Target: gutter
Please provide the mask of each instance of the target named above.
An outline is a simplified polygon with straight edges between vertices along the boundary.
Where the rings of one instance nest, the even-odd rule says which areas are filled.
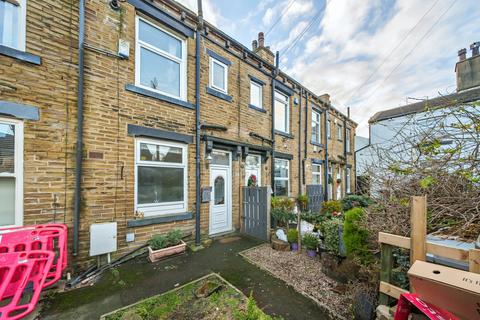
[[[202,125],[200,119],[200,74],[201,68],[200,64],[201,60],[201,32],[203,29],[203,19],[202,0],[197,0],[198,10],[198,21],[196,33],[196,59],[195,70],[196,74],[195,83],[196,111],[195,115],[196,127],[195,162],[196,166],[196,198],[195,203],[196,207],[195,232],[195,244],[200,246],[200,222],[201,200],[201,176],[200,153],[200,140]]]
[[[84,117],[83,113],[84,101],[84,44],[85,22],[85,0],[79,0],[79,34],[78,45],[79,43],[78,52],[78,79],[77,102],[77,133],[76,158],[75,181],[74,202],[73,229],[74,227],[73,238],[73,256],[77,256],[79,244],[79,233],[81,201],[81,191],[82,169],[83,145],[83,127]]]

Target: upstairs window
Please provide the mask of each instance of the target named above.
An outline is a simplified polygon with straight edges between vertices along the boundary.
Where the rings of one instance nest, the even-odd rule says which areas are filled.
[[[228,66],[212,57],[210,57],[210,87],[220,91],[224,93],[228,93]]]
[[[312,142],[317,143],[321,143],[321,114],[320,112],[316,110],[312,110]]]
[[[345,185],[346,189],[346,193],[349,194],[351,193],[351,168],[349,167],[347,167],[346,170]]]
[[[346,142],[345,140],[346,146],[346,152],[350,153],[351,151],[351,129],[347,128],[346,131]]]
[[[343,139],[343,129],[342,125],[337,124],[339,125],[336,126],[337,130],[337,139],[340,141],[344,140]]]
[[[331,120],[328,120],[327,123],[327,138],[330,139],[331,139]]]
[[[137,22],[136,29],[137,33],[136,40],[136,85],[177,99],[186,100],[186,84],[187,74],[186,63],[187,59],[186,50],[186,43],[185,39],[165,29],[151,23],[143,18],[137,17]]]
[[[275,110],[275,130],[286,133],[289,133],[289,97],[275,90],[275,102],[274,106]]]
[[[7,46],[18,50],[25,51],[25,41],[26,19],[26,0],[0,0],[0,45]]]
[[[255,107],[262,109],[263,109],[262,97],[263,95],[263,86],[260,84],[256,82],[252,81],[250,81],[250,104]]]

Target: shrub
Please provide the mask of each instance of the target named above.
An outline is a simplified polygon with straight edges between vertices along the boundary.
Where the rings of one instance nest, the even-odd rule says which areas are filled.
[[[364,209],[360,208],[354,208],[346,212],[344,225],[343,232],[343,238],[345,245],[347,256],[359,258],[362,263],[369,263],[372,259],[372,255],[368,248],[368,240],[369,234],[363,225],[363,221],[365,217]]]
[[[325,248],[334,254],[339,255],[340,253],[340,244],[339,229],[342,224],[341,220],[337,218],[333,218],[325,221],[321,224],[321,231],[324,237],[324,242]]]
[[[296,229],[289,229],[287,233],[287,239],[289,243],[294,243],[298,242],[298,230]]]
[[[272,207],[272,213],[271,211],[272,216],[277,222],[280,226],[284,226],[288,228],[288,222],[291,220],[295,220],[296,216],[293,212],[295,205],[295,201],[289,198],[283,197],[272,197],[271,203]]]
[[[372,204],[372,200],[367,197],[359,195],[349,195],[344,197],[341,201],[343,211],[347,211],[355,207],[361,207],[365,208]]]
[[[340,201],[332,200],[330,201],[326,201],[322,203],[321,213],[324,215],[328,215],[330,216],[335,212],[337,212],[338,213],[342,211],[342,206]]]
[[[297,202],[301,211],[304,212],[308,210],[308,199],[307,195],[299,195],[297,198]]]
[[[283,209],[287,211],[293,211],[295,206],[295,202],[294,200],[287,197],[272,197],[271,202],[272,209],[276,209],[279,208]]]
[[[157,250],[177,245],[181,242],[182,237],[182,233],[179,229],[174,229],[170,231],[165,235],[160,235],[162,234],[154,235],[148,242],[148,243],[152,249],[153,250]]]
[[[316,250],[318,246],[319,240],[316,236],[310,233],[307,233],[303,236],[302,243],[308,250]]]

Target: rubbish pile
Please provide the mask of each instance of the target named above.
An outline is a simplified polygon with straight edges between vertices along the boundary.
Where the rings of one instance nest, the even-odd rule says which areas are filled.
[[[42,224],[30,226],[0,229],[0,319],[14,320],[23,318],[34,310],[38,302],[42,290],[56,283],[61,277],[67,265],[67,227],[63,224]]]

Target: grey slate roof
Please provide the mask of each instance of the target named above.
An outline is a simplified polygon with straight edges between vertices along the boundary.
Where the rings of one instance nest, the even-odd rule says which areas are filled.
[[[435,98],[398,107],[383,111],[378,112],[369,119],[369,123],[372,123],[411,114],[424,112],[428,109],[448,107],[457,103],[468,103],[480,100],[480,87],[448,95],[444,96],[440,96]]]

